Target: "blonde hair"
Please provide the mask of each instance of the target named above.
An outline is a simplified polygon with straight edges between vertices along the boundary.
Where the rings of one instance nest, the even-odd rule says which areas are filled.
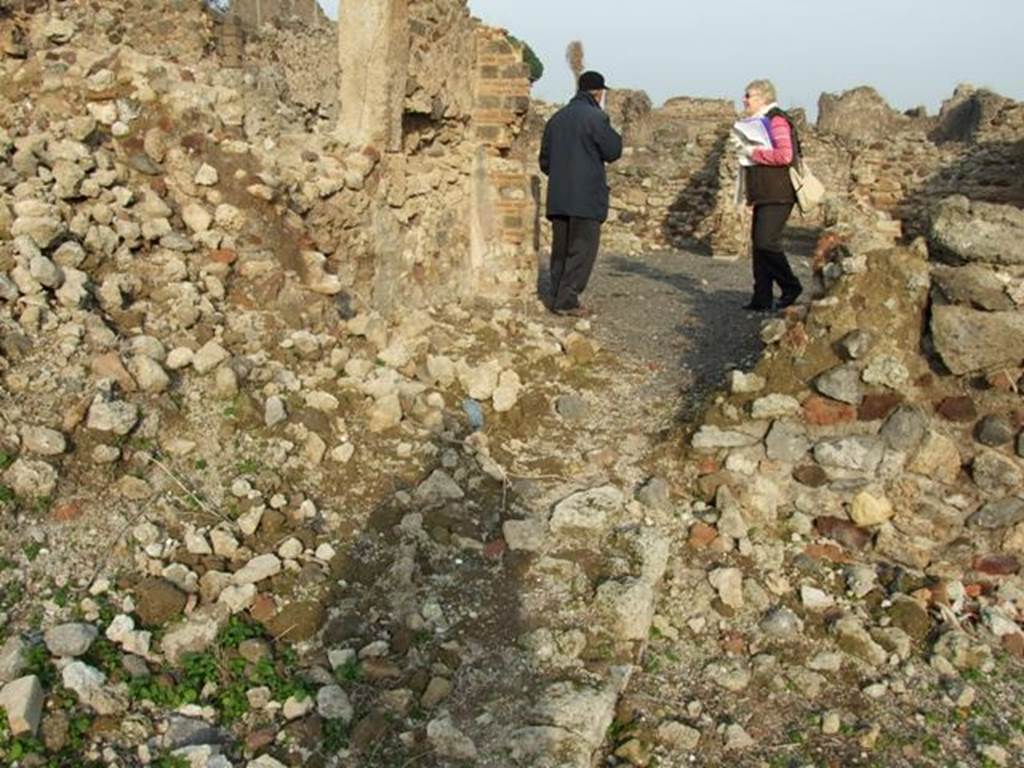
[[[745,90],[750,91],[756,91],[769,103],[777,101],[777,96],[775,86],[770,80],[764,79],[759,79],[751,82],[747,85]]]

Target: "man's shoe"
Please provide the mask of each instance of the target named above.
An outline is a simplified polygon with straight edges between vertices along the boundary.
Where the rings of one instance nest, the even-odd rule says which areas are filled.
[[[770,312],[773,308],[771,304],[766,305],[756,304],[753,301],[741,307],[745,310],[755,312]]]
[[[794,292],[790,293],[784,293],[780,298],[776,305],[776,309],[783,309],[794,304],[798,298],[802,293],[802,288]]]
[[[594,313],[588,308],[582,305],[578,305],[578,306],[561,310],[555,310],[558,314],[571,317],[582,318],[590,318]]]

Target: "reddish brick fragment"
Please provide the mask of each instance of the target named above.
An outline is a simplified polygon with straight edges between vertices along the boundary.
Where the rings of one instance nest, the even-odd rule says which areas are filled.
[[[809,544],[804,550],[804,554],[815,560],[827,560],[834,563],[841,564],[845,564],[853,562],[853,558],[840,548],[830,544]]]
[[[827,474],[823,468],[817,465],[806,465],[794,469],[792,476],[798,482],[809,487],[817,488],[828,484],[828,478]]]
[[[948,397],[940,401],[936,406],[936,411],[947,420],[962,423],[974,421],[977,417],[977,409],[972,399],[968,395]]]
[[[689,531],[689,538],[688,543],[691,548],[696,549],[704,549],[709,547],[718,537],[717,531],[714,527],[703,522],[698,521],[692,525]]]
[[[989,554],[976,557],[972,565],[974,570],[990,575],[1012,575],[1018,573],[1020,569],[1020,563],[1017,557],[1013,555],[1001,554]]]
[[[231,249],[217,249],[210,252],[210,259],[215,262],[231,265],[237,258],[237,252]]]
[[[271,620],[277,612],[277,605],[273,596],[265,593],[260,593],[256,597],[249,611],[253,619],[261,623],[265,623]]]
[[[507,548],[506,542],[502,539],[497,539],[490,542],[484,547],[483,553],[485,558],[493,560],[500,560]]]
[[[821,426],[828,426],[851,422],[856,419],[857,413],[853,406],[816,395],[811,395],[803,404],[804,419],[809,424]]]
[[[60,523],[66,523],[76,521],[82,516],[83,512],[81,503],[77,500],[70,500],[70,501],[59,503],[54,506],[51,511],[51,516],[54,521]]]
[[[903,401],[903,397],[896,393],[883,393],[866,395],[858,408],[858,421],[874,421],[887,418]]]
[[[869,546],[872,540],[872,536],[870,532],[845,519],[826,516],[815,518],[814,524],[816,531],[822,536],[833,540],[849,549],[861,550]]]

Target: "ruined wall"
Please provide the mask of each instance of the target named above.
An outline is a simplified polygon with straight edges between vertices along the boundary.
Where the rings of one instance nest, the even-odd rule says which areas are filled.
[[[297,21],[310,26],[330,25],[330,21],[324,14],[317,0],[231,0],[228,14],[237,18],[247,28],[256,29],[265,24],[273,25]]]
[[[264,26],[256,33],[251,33],[236,66],[248,68],[274,68],[280,70],[283,81],[282,98],[306,112],[306,127],[312,129],[334,123],[337,118],[338,96],[338,38],[335,24],[327,23],[311,27],[303,23],[291,23],[278,26]],[[227,32],[235,29],[233,24],[225,24],[221,27]]]
[[[464,0],[391,0],[344,11],[339,27],[342,72],[338,137],[349,153],[346,163],[354,157],[371,157],[376,169],[366,180],[364,221],[370,222],[370,228],[343,227],[335,251],[358,255],[362,280],[371,284],[371,302],[384,309],[407,303],[426,303],[433,297],[507,296],[526,284],[533,261],[535,215],[529,175],[515,144],[529,105],[528,73],[519,48],[501,31],[488,28],[471,18]],[[391,41],[382,52],[378,44],[383,30]]]

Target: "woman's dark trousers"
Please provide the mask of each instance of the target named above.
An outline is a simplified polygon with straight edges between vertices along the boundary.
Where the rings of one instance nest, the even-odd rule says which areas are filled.
[[[579,296],[586,288],[597,257],[600,239],[601,221],[572,217],[552,217],[552,249],[550,266],[551,282],[551,309],[556,311],[573,309],[579,306]]]
[[[773,303],[773,284],[778,284],[781,291],[780,306],[789,306],[802,291],[802,285],[792,271],[781,242],[783,230],[793,208],[793,204],[760,204],[754,206],[752,227],[754,287],[750,307],[769,310]]]

